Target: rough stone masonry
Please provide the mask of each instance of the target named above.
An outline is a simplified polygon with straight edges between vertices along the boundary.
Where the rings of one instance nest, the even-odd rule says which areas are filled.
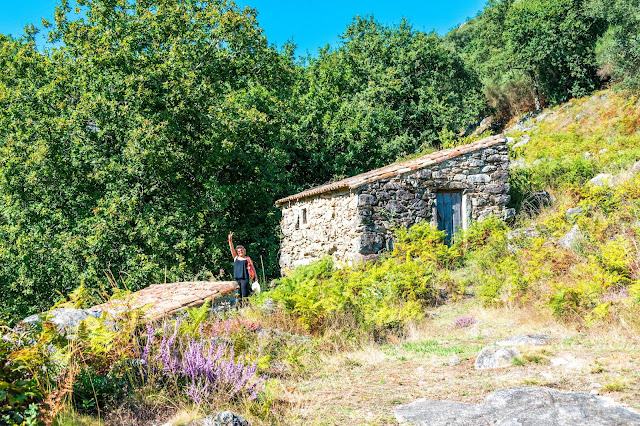
[[[509,165],[508,148],[504,137],[500,135],[477,141],[471,144],[440,151],[401,163],[394,164],[333,183],[314,188],[279,200],[275,203],[282,208],[280,266],[284,275],[298,266],[308,264],[326,255],[332,255],[337,262],[350,265],[393,247],[394,229],[401,226],[407,228],[420,221],[428,221],[443,229],[442,216],[458,215],[456,228],[466,229],[472,221],[485,219],[489,214],[505,218],[514,213],[505,207],[510,200],[508,179]],[[453,214],[443,210],[444,199],[451,199]]]

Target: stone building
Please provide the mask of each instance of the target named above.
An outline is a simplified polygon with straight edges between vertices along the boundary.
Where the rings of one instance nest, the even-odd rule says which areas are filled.
[[[509,157],[505,138],[500,135],[480,140],[470,144],[436,152],[408,161],[394,164],[304,191],[276,201],[276,205],[282,208],[280,266],[283,274],[329,254],[339,263],[350,264],[367,258],[393,246],[394,227],[408,227],[421,221],[430,221],[440,229],[447,231],[448,239],[459,229],[466,229],[473,220],[481,220],[489,214],[505,217],[514,213],[505,207],[510,200],[508,179]]]

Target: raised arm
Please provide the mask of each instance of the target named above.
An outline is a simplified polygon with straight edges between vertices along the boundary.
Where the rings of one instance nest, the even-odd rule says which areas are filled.
[[[237,253],[233,244],[233,239],[232,241],[233,233],[234,232],[230,232],[228,236],[228,241],[230,248],[230,250],[234,260],[237,256]]]

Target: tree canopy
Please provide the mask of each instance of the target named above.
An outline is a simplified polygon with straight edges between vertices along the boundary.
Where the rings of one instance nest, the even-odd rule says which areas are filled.
[[[536,88],[540,99],[551,103],[588,93],[610,79],[623,81],[630,88],[639,87],[639,0],[606,2],[602,0],[490,0],[482,13],[444,37],[415,30],[408,21],[385,27],[372,17],[355,17],[342,35],[338,48],[321,48],[314,57],[295,59],[293,45],[271,46],[257,23],[257,11],[227,1],[175,0],[77,0],[73,11],[66,0],[56,9],[55,22],[43,22],[52,44],[41,50],[35,44],[36,27],[30,25],[20,39],[0,35],[0,211],[0,287],[4,301],[0,319],[13,320],[46,308],[80,283],[97,292],[114,284],[134,290],[158,282],[208,277],[230,263],[225,237],[232,229],[257,263],[259,275],[277,276],[279,212],[273,201],[307,187],[381,166],[399,158],[435,148],[486,114],[495,112],[507,119],[532,106]]]
[[[234,228],[241,238],[252,242],[252,256],[265,255],[265,264],[273,268],[277,251],[275,196],[287,190],[287,141],[281,132],[283,111],[291,96],[293,64],[288,54],[269,47],[251,9],[239,10],[234,4],[173,1],[87,1],[81,2],[84,17],[72,19],[66,2],[58,8],[51,38],[64,44],[40,54],[36,51],[33,40],[4,40],[0,54],[4,72],[0,78],[0,192],[3,208],[0,218],[0,274],[6,296],[17,302],[9,309],[24,313],[48,305],[58,295],[82,283],[93,288],[107,287],[106,273],[134,289],[155,282],[201,276],[206,271],[225,265],[228,255],[224,249],[226,234]]]

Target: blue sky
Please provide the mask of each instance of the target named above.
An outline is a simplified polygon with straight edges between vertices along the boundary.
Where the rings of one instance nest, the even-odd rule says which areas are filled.
[[[379,22],[389,25],[399,22],[405,16],[416,29],[428,32],[435,30],[441,35],[474,15],[485,6],[486,0],[463,0],[437,1],[401,0],[390,1],[368,0],[330,0],[320,1],[268,0],[235,0],[239,6],[250,6],[258,10],[258,21],[270,42],[281,46],[291,38],[298,46],[297,54],[313,53],[319,48],[327,44],[335,46],[338,41],[338,37],[356,15],[366,16],[373,14]],[[42,17],[52,20],[54,10],[59,0],[0,0],[0,33],[18,35],[22,33],[22,28],[28,23],[33,23],[39,26]]]

